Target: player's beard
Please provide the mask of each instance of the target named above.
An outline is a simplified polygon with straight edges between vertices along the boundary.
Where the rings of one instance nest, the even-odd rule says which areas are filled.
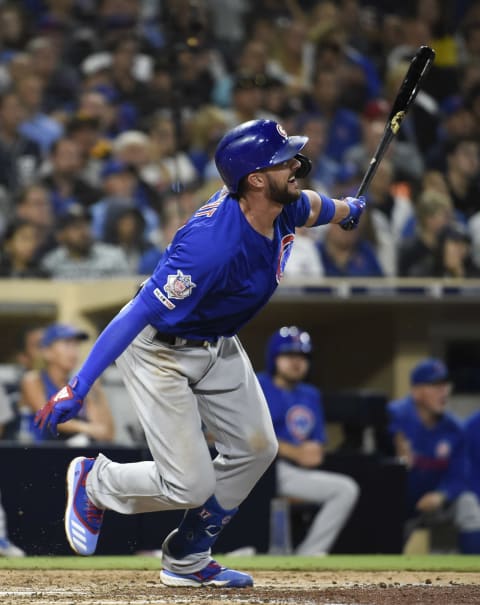
[[[269,195],[270,199],[282,205],[287,205],[291,204],[295,202],[299,199],[300,195],[300,190],[298,190],[293,193],[289,191],[289,182],[281,189],[268,173],[266,174],[267,180],[269,187]]]

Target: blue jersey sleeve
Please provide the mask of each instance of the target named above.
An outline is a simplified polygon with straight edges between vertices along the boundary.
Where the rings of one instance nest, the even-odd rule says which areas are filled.
[[[141,298],[158,321],[169,326],[175,326],[188,316],[204,297],[208,296],[214,286],[216,290],[221,289],[221,270],[226,261],[225,257],[220,259],[213,241],[208,241],[207,233],[201,233],[200,229],[186,227],[186,232],[175,238],[165,256],[156,268],[155,272],[145,284],[140,293]]]
[[[95,381],[108,366],[115,361],[130,343],[147,324],[151,322],[152,315],[150,310],[138,296],[125,306],[107,326],[97,339],[85,362],[78,373],[70,382],[80,397],[84,398]]]
[[[293,223],[297,227],[304,226],[310,216],[311,208],[310,202],[308,197],[306,193],[302,191],[300,196],[296,203],[290,205],[285,207],[285,211],[290,215]]]
[[[388,422],[387,429],[391,436],[394,436],[396,433],[401,432],[407,434],[412,423],[412,408],[413,402],[410,395],[409,395],[401,399],[390,401],[387,405],[387,416]]]

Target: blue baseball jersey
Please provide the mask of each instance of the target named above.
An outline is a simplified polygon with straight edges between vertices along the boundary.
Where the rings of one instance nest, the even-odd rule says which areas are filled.
[[[275,432],[278,439],[296,445],[308,440],[325,442],[325,427],[323,410],[320,391],[312,385],[304,383],[299,383],[291,390],[282,389],[275,385],[271,376],[267,373],[263,372],[258,374],[258,378],[266,398],[270,411]]]
[[[295,227],[304,225],[310,214],[310,201],[304,192],[297,201],[284,207],[274,223],[274,237],[270,239],[257,232],[246,219],[237,200],[229,195],[225,188],[215,194],[177,233],[150,278],[145,284],[139,295],[147,305],[153,316],[152,325],[162,332],[175,334],[186,338],[211,339],[221,336],[232,336],[264,306],[273,294],[281,278],[293,244]]]
[[[468,471],[468,486],[480,499],[480,412],[476,412],[468,418],[465,425]]]
[[[465,434],[460,422],[453,414],[447,412],[442,416],[434,427],[426,427],[419,417],[415,403],[411,395],[402,399],[390,402],[387,407],[389,419],[389,431],[393,435],[401,431],[410,443],[414,454],[413,465],[408,474],[408,503],[410,512],[414,511],[416,503],[423,494],[432,491],[442,491],[450,501],[455,499],[460,493],[466,489],[466,463]]]

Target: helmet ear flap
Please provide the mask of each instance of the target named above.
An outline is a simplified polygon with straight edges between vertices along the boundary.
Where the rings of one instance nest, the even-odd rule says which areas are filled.
[[[312,168],[312,161],[306,156],[302,154],[298,153],[294,157],[302,164],[297,170],[295,174],[295,178],[301,179],[305,178],[310,172]]]

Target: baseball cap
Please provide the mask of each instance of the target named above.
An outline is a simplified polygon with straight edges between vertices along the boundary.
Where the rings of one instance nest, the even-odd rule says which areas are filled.
[[[267,80],[267,76],[263,73],[255,74],[257,73],[244,72],[240,72],[235,75],[232,86],[232,91],[246,90],[250,90],[265,87]]]
[[[390,104],[385,99],[379,98],[368,101],[363,110],[362,115],[367,121],[372,121],[380,119],[384,120],[388,117],[390,110]]]
[[[65,211],[65,212],[58,216],[56,223],[56,228],[61,229],[65,228],[77,222],[81,221],[90,222],[91,216],[89,212],[86,208],[79,204],[75,204],[70,205]]]
[[[114,175],[125,173],[132,173],[132,168],[126,163],[116,159],[111,159],[105,163],[100,173],[101,180]]]
[[[80,341],[88,340],[89,336],[88,333],[78,329],[70,325],[57,323],[56,324],[52,324],[47,327],[44,332],[40,343],[41,347],[48,347],[56,341],[59,340],[74,339]]]
[[[447,367],[441,360],[434,358],[427,358],[416,365],[411,371],[410,378],[411,385],[414,386],[425,384],[438,384],[445,383],[450,381],[449,373]]]

